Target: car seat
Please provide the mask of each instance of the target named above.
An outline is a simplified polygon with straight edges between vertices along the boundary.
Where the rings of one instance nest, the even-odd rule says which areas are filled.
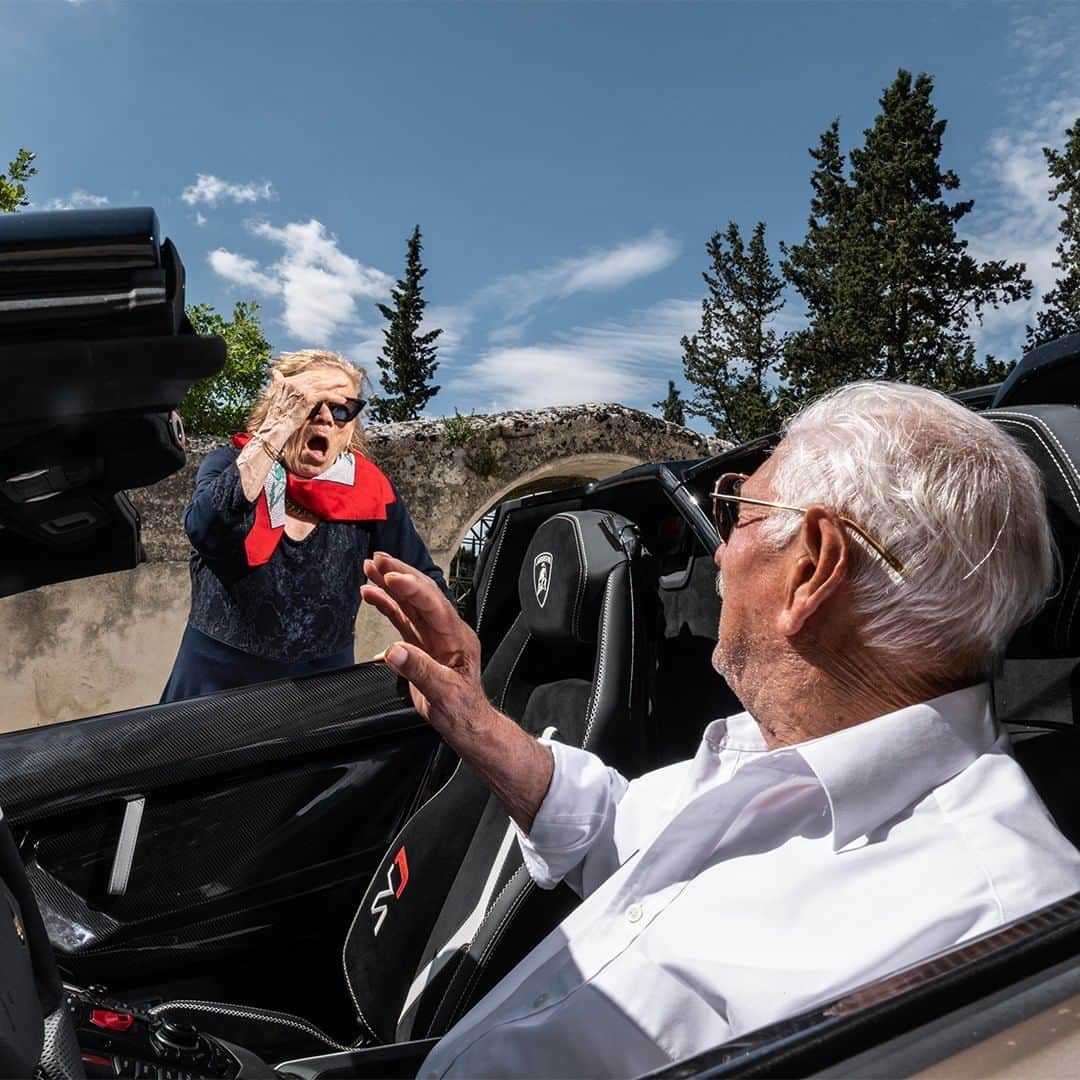
[[[1007,648],[1004,663],[993,684],[996,716],[1011,732],[1015,754],[1066,837],[1080,845],[1080,802],[1077,798],[1075,778],[1080,770],[1080,595],[1080,408],[1073,404],[1040,404],[995,408],[983,414],[1014,436],[1038,465],[1044,477],[1050,521],[1060,558],[1059,577],[1055,593],[1035,619],[1017,633]]]

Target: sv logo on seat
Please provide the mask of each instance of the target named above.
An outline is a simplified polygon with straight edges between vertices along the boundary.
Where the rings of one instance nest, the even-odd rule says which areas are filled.
[[[388,902],[392,899],[396,900],[403,894],[409,879],[409,870],[404,845],[396,854],[387,871],[387,887],[375,894],[370,911],[375,920],[373,934],[377,936],[382,926],[388,912]],[[394,885],[395,869],[399,880],[399,884]]]

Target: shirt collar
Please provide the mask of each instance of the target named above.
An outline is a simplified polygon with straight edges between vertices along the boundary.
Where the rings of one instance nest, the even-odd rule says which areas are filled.
[[[993,744],[999,733],[990,707],[990,684],[982,683],[883,715],[793,747],[819,779],[829,801],[833,824],[833,849],[838,850],[873,830],[967,767]]]

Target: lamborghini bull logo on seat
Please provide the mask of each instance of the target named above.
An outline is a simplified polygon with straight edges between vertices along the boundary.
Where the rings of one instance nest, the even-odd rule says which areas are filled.
[[[403,846],[396,854],[387,871],[387,887],[375,894],[370,911],[375,920],[373,934],[378,935],[388,912],[388,901],[400,898],[406,887],[409,877],[409,871],[405,849]],[[394,885],[395,871],[399,880],[398,885]]]
[[[538,603],[542,609],[548,596],[553,558],[550,552],[542,552],[535,557],[533,565],[534,592]]]

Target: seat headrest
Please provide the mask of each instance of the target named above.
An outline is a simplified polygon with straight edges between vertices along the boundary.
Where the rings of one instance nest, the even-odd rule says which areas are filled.
[[[991,408],[1013,408],[1022,405],[1056,403],[1080,403],[1080,381],[1077,377],[1077,364],[1080,357],[1080,333],[1073,333],[1056,339],[1034,349],[1024,355],[998,390],[991,404]]]
[[[1020,442],[1043,474],[1051,526],[1060,557],[1060,577],[1053,595],[1039,614],[1015,635],[1007,650],[1008,657],[1064,657],[1080,655],[1080,406],[1065,405],[1034,405],[986,411],[983,415],[1001,426]]]
[[[522,614],[533,636],[541,640],[584,643],[595,642],[604,592],[612,572],[641,553],[641,545],[637,526],[614,512],[589,510],[558,513],[537,527],[520,569],[518,588]]]

